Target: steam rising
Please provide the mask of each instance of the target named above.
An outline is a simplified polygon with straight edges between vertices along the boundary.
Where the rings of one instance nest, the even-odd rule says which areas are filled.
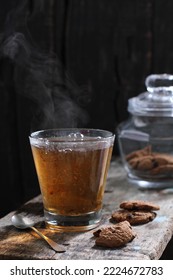
[[[34,117],[31,130],[59,127],[79,127],[84,126],[88,121],[88,116],[81,103],[81,100],[89,101],[88,97],[84,88],[83,89],[76,85],[72,79],[70,78],[62,65],[55,55],[48,55],[33,47],[30,42],[26,40],[26,36],[21,32],[17,32],[13,30],[7,37],[1,36],[0,49],[0,58],[4,57],[9,59],[13,62],[14,68],[14,80],[16,92],[23,95],[28,98],[32,99],[37,105],[38,111],[33,113]]]

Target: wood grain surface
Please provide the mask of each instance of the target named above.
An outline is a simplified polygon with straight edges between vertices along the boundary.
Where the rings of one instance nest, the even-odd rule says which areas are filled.
[[[171,239],[173,232],[173,190],[169,189],[157,191],[155,190],[141,190],[127,182],[126,174],[119,159],[114,159],[111,164],[107,181],[103,209],[103,216],[99,228],[105,225],[111,224],[110,219],[112,211],[119,209],[119,205],[122,201],[135,199],[146,200],[157,204],[161,207],[153,221],[143,225],[133,226],[134,230],[137,234],[136,238],[125,246],[117,249],[108,249],[95,246],[95,238],[93,235],[93,230],[81,233],[59,233],[45,229],[44,225],[43,210],[41,196],[38,196],[21,207],[17,211],[34,219],[36,225],[40,230],[59,243],[66,245],[67,250],[63,253],[56,253],[41,239],[31,230],[19,230],[13,227],[11,223],[11,218],[14,212],[12,212],[0,220],[0,259],[86,259],[96,259],[135,260],[141,260],[160,259],[167,245]]]

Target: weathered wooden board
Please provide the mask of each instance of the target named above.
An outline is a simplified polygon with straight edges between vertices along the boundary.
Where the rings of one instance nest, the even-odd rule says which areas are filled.
[[[15,229],[11,224],[11,218],[13,212],[9,214],[0,220],[0,259],[108,259],[129,260],[138,259],[140,260],[159,259],[164,251],[172,236],[173,232],[173,194],[172,189],[162,190],[158,191],[154,190],[140,190],[130,184],[126,179],[126,175],[118,158],[114,161],[112,161],[107,182],[103,210],[103,215],[100,227],[106,224],[111,224],[109,220],[112,211],[119,208],[120,202],[124,200],[139,199],[151,201],[160,205],[160,209],[157,213],[156,218],[151,222],[147,224],[133,227],[137,234],[137,236],[134,240],[123,247],[118,249],[105,249],[95,246],[95,238],[93,235],[93,230],[83,233],[57,233],[44,228],[43,215],[41,196],[39,196],[30,201],[17,211],[30,215],[35,221],[37,226],[45,233],[54,240],[67,246],[67,251],[64,253],[56,253],[41,239],[33,232],[29,230],[24,231]]]

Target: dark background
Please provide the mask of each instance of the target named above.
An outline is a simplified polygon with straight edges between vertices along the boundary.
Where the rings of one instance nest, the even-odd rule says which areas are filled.
[[[155,73],[173,73],[173,0],[58,0],[7,0],[0,2],[0,119],[1,142],[0,149],[1,166],[0,217],[17,207],[27,200],[39,193],[39,189],[32,158],[28,137],[31,130],[49,127],[64,127],[81,126],[106,129],[115,132],[117,125],[128,117],[127,102],[130,97],[137,95],[145,90],[144,82],[147,75]],[[114,153],[118,155],[118,148],[115,141]]]

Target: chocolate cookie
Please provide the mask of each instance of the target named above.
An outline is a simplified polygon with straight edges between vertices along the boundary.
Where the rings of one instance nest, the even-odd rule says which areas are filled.
[[[156,213],[147,211],[136,211],[122,210],[118,210],[113,213],[112,214],[112,220],[116,222],[127,221],[132,225],[144,224],[149,222],[153,220],[156,216]]]
[[[131,241],[135,238],[136,234],[132,229],[129,222],[128,221],[124,221],[122,222],[117,224],[113,226],[108,226],[104,228],[98,230],[93,233],[96,238],[95,244],[99,246],[113,248],[115,248],[123,246],[127,243]]]
[[[159,206],[154,204],[150,202],[139,200],[136,200],[132,201],[125,201],[120,204],[120,208],[122,208],[128,210],[142,210],[147,211],[160,210],[160,207]]]

